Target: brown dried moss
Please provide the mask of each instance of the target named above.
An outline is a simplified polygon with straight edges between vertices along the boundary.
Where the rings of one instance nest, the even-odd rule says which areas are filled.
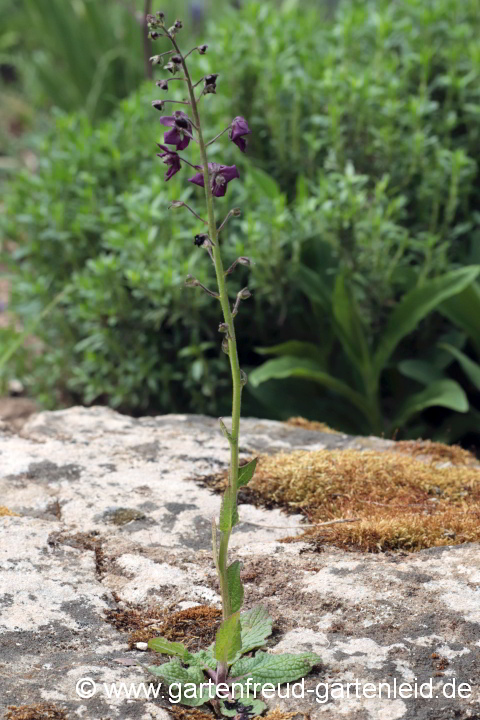
[[[8,706],[6,716],[6,720],[69,720],[65,710],[50,703],[39,703],[39,704],[19,706]]]
[[[5,506],[0,506],[0,517],[7,516],[18,516],[18,514],[12,511],[8,508]]]
[[[326,424],[322,422],[314,421],[310,421],[304,418],[299,416],[300,417],[292,417],[287,420],[286,424],[297,427],[307,430],[319,431],[320,432],[332,434],[338,434],[339,431],[333,429]]]
[[[168,708],[168,713],[178,720],[211,720],[215,717],[213,713],[195,708],[182,707],[177,705],[173,705]]]
[[[458,544],[480,540],[480,470],[464,462],[461,466],[439,467],[431,462],[420,462],[416,459],[398,452],[386,452],[347,450],[323,450],[312,452],[300,451],[260,457],[255,475],[249,486],[255,494],[289,509],[304,512],[312,524],[343,518],[360,518],[359,522],[308,529],[301,539],[323,540],[345,548],[373,551],[392,549],[417,550],[434,546]]]
[[[134,648],[137,642],[146,642],[155,637],[161,636],[173,642],[183,642],[191,651],[195,651],[212,643],[221,620],[221,610],[210,606],[199,606],[174,612],[169,608],[163,608],[157,605],[145,607],[132,605],[124,609],[107,610],[105,615],[108,622],[112,624],[119,630],[129,633],[129,647]]]
[[[428,440],[415,440],[413,441],[400,441],[396,442],[392,449],[416,458],[439,463],[449,462],[454,465],[465,466],[471,466],[478,465],[478,461],[474,454],[464,449],[457,445],[448,445]]]

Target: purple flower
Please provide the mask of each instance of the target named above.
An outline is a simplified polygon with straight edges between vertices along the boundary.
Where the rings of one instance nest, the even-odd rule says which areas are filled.
[[[240,177],[237,167],[235,165],[231,166],[227,166],[215,163],[208,163],[208,169],[209,177],[212,193],[215,197],[221,197],[225,196],[228,183],[232,180]],[[204,177],[203,172],[199,172],[193,177],[189,179],[189,181],[202,187],[204,187]],[[195,166],[198,170],[202,170],[201,166]]]
[[[236,116],[232,122],[231,128],[229,134],[230,139],[239,147],[242,152],[246,153],[247,142],[243,136],[250,134],[253,132],[249,129],[248,124],[244,117],[240,116]]]
[[[167,144],[175,145],[178,150],[184,150],[189,144],[192,133],[192,125],[187,115],[182,111],[175,111],[173,116],[162,116],[160,119],[161,124],[168,127],[172,127],[172,129],[164,134],[164,142]]]
[[[181,168],[181,159],[179,155],[175,152],[171,150],[166,146],[157,143],[158,147],[160,147],[163,152],[161,153],[157,153],[157,156],[162,158],[164,163],[169,166],[167,173],[165,175],[165,180],[167,181],[171,179]]]

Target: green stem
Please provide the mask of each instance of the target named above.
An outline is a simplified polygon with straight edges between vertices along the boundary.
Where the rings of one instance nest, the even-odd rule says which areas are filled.
[[[213,197],[208,170],[208,158],[192,81],[184,58],[173,36],[169,37],[177,52],[182,58],[182,63],[188,87],[194,122],[196,127],[203,169],[205,194],[208,217],[209,234],[213,245],[212,251],[221,305],[225,322],[228,328],[228,345],[233,387],[232,412],[232,426],[229,441],[231,453],[229,477],[229,485],[232,489],[235,497],[238,485],[238,457],[241,399],[242,384],[238,356],[234,323],[227,291],[224,271],[219,242],[217,240],[217,230],[215,218]],[[217,566],[223,605],[223,616],[226,620],[232,613],[227,580],[228,547],[231,531],[223,532],[220,543]]]

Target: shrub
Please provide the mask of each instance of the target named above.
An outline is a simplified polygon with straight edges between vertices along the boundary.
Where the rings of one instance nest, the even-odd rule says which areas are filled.
[[[476,41],[480,24],[480,0],[406,0],[402,3],[345,1],[333,21],[319,23],[317,12],[291,0],[280,5],[253,1],[216,22],[208,54],[195,59],[197,75],[223,65],[228,83],[219,78],[215,110],[209,111],[208,127],[223,129],[234,101],[239,113],[249,118],[252,131],[245,185],[237,190],[239,202],[253,208],[230,228],[227,236],[232,258],[241,253],[246,236],[259,261],[253,270],[254,302],[249,320],[239,319],[245,347],[274,345],[292,339],[321,344],[321,353],[334,365],[339,364],[339,340],[325,313],[308,320],[308,298],[301,269],[303,264],[319,275],[319,286],[332,290],[336,274],[344,276],[360,313],[368,346],[377,347],[392,311],[405,294],[427,281],[480,259],[478,156],[480,55]],[[40,163],[37,175],[19,174],[6,200],[6,235],[16,242],[13,306],[28,322],[65,286],[65,296],[41,331],[45,351],[32,362],[29,385],[50,406],[66,392],[83,402],[100,401],[133,411],[194,410],[222,414],[225,377],[217,365],[208,306],[193,307],[180,288],[181,278],[195,266],[195,275],[208,282],[207,269],[193,250],[185,261],[171,237],[191,239],[197,226],[179,228],[175,214],[165,211],[170,199],[189,196],[173,179],[166,188],[159,181],[162,170],[152,152],[159,135],[145,119],[146,92],[140,91],[123,103],[111,118],[95,126],[81,114],[56,117],[56,126],[38,151]],[[250,388],[251,409],[279,417],[294,411],[328,420],[337,399],[300,382]],[[427,356],[441,335],[451,330],[450,319],[430,315],[397,347],[394,368],[403,360]],[[386,372],[381,390],[388,396],[388,413],[392,418],[404,392],[394,388],[399,372]],[[258,355],[241,358],[244,367],[259,364]]]

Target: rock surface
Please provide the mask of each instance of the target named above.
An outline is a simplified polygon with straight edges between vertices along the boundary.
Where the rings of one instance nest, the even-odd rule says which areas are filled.
[[[148,605],[153,602],[179,609],[200,604],[219,606],[218,588],[211,560],[210,522],[218,514],[219,498],[194,480],[226,468],[229,450],[213,418],[177,415],[131,419],[104,408],[77,408],[31,416],[19,435],[4,431],[0,436],[0,504],[19,515],[0,517],[0,635],[2,679],[0,717],[6,716],[6,706],[50,702],[65,710],[67,718],[168,720],[168,704],[161,700],[109,698],[103,684],[143,682],[143,670],[116,662],[119,658],[146,659],[144,650],[128,650],[127,635],[106,622],[104,612],[131,603]],[[242,504],[230,547],[245,565],[246,608],[263,603],[276,621],[270,651],[316,651],[324,661],[306,680],[304,688],[313,690],[303,698],[271,699],[269,705],[327,720],[475,720],[480,718],[480,549],[476,544],[442,548],[411,554],[360,555],[325,546],[319,550],[306,543],[282,544],[278,539],[298,532],[302,517]],[[390,441],[311,432],[272,421],[243,420],[241,454],[245,459],[258,452],[300,449],[366,447],[381,450],[391,445]],[[399,697],[398,686],[405,682],[433,687],[433,698]],[[82,677],[95,682],[95,696],[82,699],[75,690]],[[386,685],[378,698],[378,682],[391,684],[397,682],[397,697],[388,698]],[[324,701],[327,682],[331,686],[328,701],[316,702],[315,687]],[[377,686],[368,692],[365,683]],[[458,684],[465,684],[459,698]]]

